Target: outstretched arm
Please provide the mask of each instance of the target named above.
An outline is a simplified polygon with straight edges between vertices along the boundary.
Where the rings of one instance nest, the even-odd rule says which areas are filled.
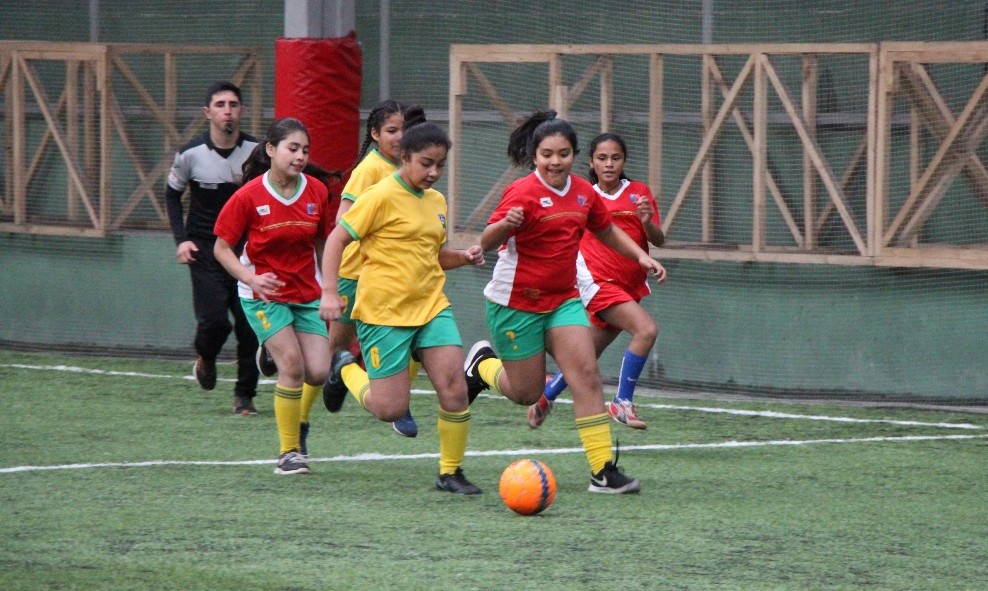
[[[611,248],[628,258],[637,262],[641,266],[655,275],[658,282],[663,283],[666,279],[666,272],[663,266],[652,258],[643,250],[625,233],[619,228],[612,224],[602,230],[595,232],[595,236]]]

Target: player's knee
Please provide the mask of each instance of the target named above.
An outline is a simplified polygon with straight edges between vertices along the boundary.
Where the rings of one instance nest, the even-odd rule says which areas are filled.
[[[656,342],[658,335],[658,325],[653,321],[651,322],[643,323],[632,332],[632,339],[637,341],[646,348],[650,348]]]

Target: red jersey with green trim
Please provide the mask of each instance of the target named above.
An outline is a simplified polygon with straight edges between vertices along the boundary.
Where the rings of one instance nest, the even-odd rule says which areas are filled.
[[[490,217],[488,223],[499,222],[513,206],[524,209],[524,220],[500,247],[492,278],[483,292],[490,301],[518,310],[541,313],[555,310],[565,301],[578,296],[576,285],[576,261],[581,238],[586,230],[596,232],[610,226],[611,218],[599,195],[586,180],[572,175],[562,190],[556,189],[545,183],[536,171],[510,184],[505,190],[500,203]]]
[[[233,246],[246,234],[247,242],[240,260],[256,274],[273,273],[286,284],[268,299],[286,303],[309,303],[322,297],[315,251],[317,240],[324,240],[334,225],[328,211],[328,191],[324,184],[306,175],[300,175],[297,190],[290,199],[285,199],[271,186],[266,173],[251,180],[235,193],[221,210],[214,229],[216,235]],[[250,299],[259,298],[248,285],[237,283],[240,297]]]
[[[650,289],[647,283],[648,271],[639,265],[637,261],[631,260],[609,247],[592,234],[588,233],[583,236],[580,246],[581,260],[579,264],[585,265],[594,283],[613,283],[621,287],[624,291],[637,300],[649,294]],[[595,190],[610,213],[613,223],[622,230],[644,250],[648,253],[649,245],[644,226],[637,214],[637,203],[642,199],[646,199],[651,203],[654,214],[651,221],[656,224],[661,223],[657,204],[648,186],[643,182],[624,179],[621,185],[613,195],[605,194],[595,185]]]

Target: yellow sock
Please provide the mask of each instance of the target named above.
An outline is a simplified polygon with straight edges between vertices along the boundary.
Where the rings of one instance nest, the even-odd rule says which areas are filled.
[[[280,454],[299,449],[300,445],[300,412],[302,392],[303,388],[290,388],[277,383],[275,387],[274,409],[280,444]]]
[[[321,395],[322,385],[317,386],[306,383],[303,383],[301,399],[300,416],[300,423],[308,423],[311,409],[317,399]]]
[[[611,444],[611,430],[610,419],[606,413],[603,413],[576,419],[576,424],[592,473],[597,473],[603,468],[605,464],[613,459]]]
[[[363,400],[370,387],[368,375],[358,364],[354,363],[346,366],[342,369],[341,374],[344,383],[350,392],[361,406],[366,409]]]
[[[439,447],[439,474],[453,474],[461,465],[465,456],[471,419],[470,409],[460,412],[448,412],[440,409],[438,421]]]
[[[413,383],[422,367],[422,363],[410,358],[409,363],[408,370],[410,379],[410,383]]]
[[[477,370],[481,378],[494,390],[500,394],[504,394],[500,391],[498,379],[503,371],[503,365],[500,359],[496,358],[482,360],[477,366]]]

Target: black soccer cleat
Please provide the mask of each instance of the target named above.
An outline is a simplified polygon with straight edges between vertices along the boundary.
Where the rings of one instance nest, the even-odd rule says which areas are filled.
[[[636,493],[640,492],[640,481],[636,478],[630,478],[622,473],[613,462],[607,462],[603,468],[598,472],[592,475],[590,484],[588,488],[588,492],[611,494],[621,494]]]
[[[270,377],[276,374],[278,370],[277,366],[266,347],[263,344],[258,347],[255,357],[256,364],[260,373],[266,377]]]
[[[457,468],[453,474],[439,474],[436,483],[436,489],[458,494],[471,495],[482,494],[481,489],[467,480],[463,473],[462,468]]]
[[[496,358],[496,355],[489,342],[485,340],[481,340],[474,344],[468,352],[464,364],[464,372],[468,388],[468,399],[471,404],[483,390],[489,389],[490,385],[485,382],[478,372],[479,364],[486,359]]]
[[[331,365],[331,372],[323,386],[323,401],[326,408],[330,413],[335,413],[340,411],[348,391],[341,374],[343,367],[356,362],[354,355],[347,350],[336,351],[332,358]]]

